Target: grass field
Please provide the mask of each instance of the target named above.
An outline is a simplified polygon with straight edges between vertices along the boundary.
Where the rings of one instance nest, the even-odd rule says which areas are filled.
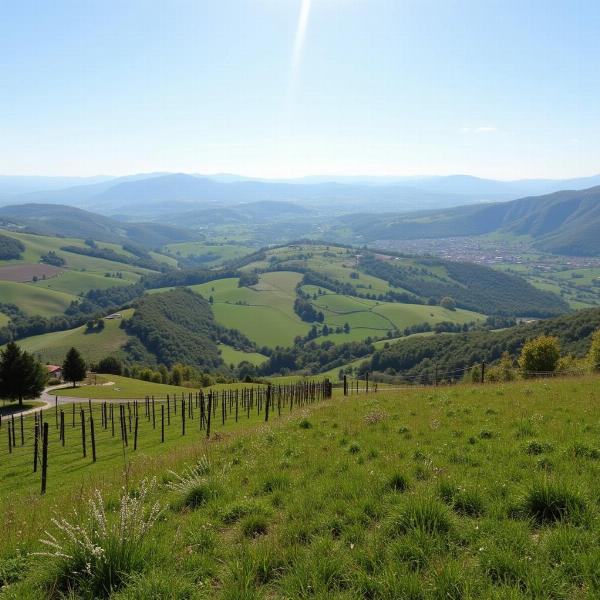
[[[295,286],[301,281],[302,275],[298,273],[281,271],[261,274],[258,286],[238,288],[238,278],[223,279],[191,287],[206,298],[213,297],[213,310],[217,321],[228,327],[238,329],[261,347],[290,346],[296,336],[306,336],[312,325],[301,320],[292,309],[296,296]],[[402,330],[407,326],[428,322],[433,324],[444,321],[449,321],[461,324],[482,319],[483,315],[463,310],[449,311],[438,306],[432,307],[420,305],[390,303],[337,294],[322,289],[325,293],[311,301],[316,308],[324,313],[326,323],[330,328],[343,327],[346,322],[350,325],[350,332],[333,334],[318,339],[323,341],[330,340],[337,343],[362,340],[368,337],[384,337],[391,330]],[[303,286],[303,291],[312,295],[319,290],[314,286]]]
[[[39,263],[41,257],[51,250],[66,261],[65,271],[58,275],[31,284],[15,283],[18,287],[9,290],[6,286],[9,282],[0,281],[0,297],[5,302],[4,297],[16,297],[20,294],[24,295],[24,310],[30,314],[49,316],[62,313],[64,309],[56,306],[56,296],[48,296],[48,304],[38,301],[33,303],[27,300],[31,295],[31,291],[21,286],[27,285],[72,296],[83,294],[90,290],[130,284],[139,280],[140,276],[152,272],[147,269],[113,261],[81,255],[59,249],[64,246],[75,246],[85,248],[84,240],[73,238],[64,238],[12,232],[3,230],[3,234],[20,240],[25,246],[25,250],[20,260],[0,260],[0,267],[22,265],[31,268]],[[130,257],[134,256],[116,244],[101,242],[98,246],[111,249],[123,255]],[[105,277],[106,273],[121,273],[123,278]],[[173,262],[173,260],[161,255],[154,256],[164,262]],[[19,298],[16,304],[22,306]],[[30,308],[34,308],[36,312],[29,311]]]
[[[67,446],[62,450],[52,419],[48,494],[38,496],[39,474],[31,473],[31,446],[17,447],[9,458],[4,444],[0,450],[0,508],[2,512],[0,562],[4,582],[19,580],[3,590],[4,597],[26,599],[49,597],[47,591],[59,572],[67,573],[74,561],[24,555],[44,549],[39,540],[44,530],[57,533],[49,517],[86,513],[86,499],[101,488],[110,521],[115,519],[122,486],[138,491],[141,478],[157,476],[157,486],[148,499],[162,506],[162,518],[136,546],[137,561],[123,562],[129,575],[115,599],[284,599],[311,598],[345,600],[367,598],[376,600],[411,599],[593,599],[600,594],[598,539],[600,535],[599,479],[600,389],[598,377],[580,379],[514,382],[509,384],[380,392],[315,404],[264,424],[257,419],[214,427],[219,436],[208,443],[193,428],[182,438],[177,425],[169,427],[164,445],[149,421],[141,418],[140,447],[135,454],[98,427],[98,463],[82,458],[78,435],[67,420]],[[166,487],[173,474],[204,457],[196,482],[177,492]],[[81,579],[69,598],[83,598],[92,576]],[[106,560],[117,561],[120,555],[112,552]]]
[[[183,243],[178,243],[165,246],[164,250],[177,256],[187,257],[192,256],[204,256],[207,260],[203,263],[207,266],[216,266],[228,261],[247,255],[256,250],[248,246],[229,244],[206,244],[202,242],[185,242]]]
[[[310,328],[308,324],[303,322],[293,311],[293,304],[296,297],[295,287],[301,279],[301,274],[289,272],[274,272],[261,275],[259,284],[251,288],[238,286],[238,278],[225,279],[191,287],[206,298],[214,297],[213,310],[218,322],[228,327],[238,329],[260,346],[288,346],[292,344],[295,337],[306,335]]]
[[[38,287],[34,284],[5,281],[0,281],[0,298],[2,302],[15,304],[26,314],[30,316],[37,315],[47,317],[62,314],[72,301],[76,299],[74,295],[49,289]]]
[[[18,343],[21,348],[37,356],[43,362],[61,365],[68,350],[72,347],[76,347],[88,363],[97,361],[106,356],[117,353],[126,342],[128,337],[124,330],[120,329],[120,319],[105,320],[105,328],[100,332],[86,333],[86,325],[74,329],[49,333],[22,339]],[[121,312],[124,317],[130,316],[134,310],[130,309]]]
[[[267,360],[267,357],[259,353],[253,352],[243,352],[225,344],[219,344],[219,348],[221,351],[221,355],[226,365],[232,365],[236,366],[240,363],[245,361],[258,366]]]
[[[326,324],[330,327],[344,326],[346,322],[351,328],[349,333],[335,334],[331,335],[327,338],[339,343],[346,341],[357,341],[369,337],[383,337],[390,331],[396,330],[401,331],[410,326],[427,322],[433,325],[444,321],[461,324],[483,320],[483,315],[473,312],[459,309],[453,311],[437,306],[383,302],[337,294],[321,288],[321,294],[311,301],[313,305],[324,314]],[[302,290],[314,297],[319,288],[312,286],[303,286]]]
[[[67,397],[102,399],[137,399],[149,396],[164,397],[168,394],[188,394],[199,389],[143,381],[115,375],[97,375],[95,384],[81,385],[74,388],[66,386],[55,392],[56,395]],[[203,388],[207,391],[239,388],[241,384],[217,384]]]
[[[92,289],[102,289],[127,285],[137,282],[140,276],[131,272],[127,272],[120,271],[123,277],[106,277],[104,273],[97,272],[79,271],[69,270],[49,279],[43,280],[38,280],[34,285],[40,288],[49,289],[76,295],[87,292]],[[113,273],[116,271],[109,271]]]

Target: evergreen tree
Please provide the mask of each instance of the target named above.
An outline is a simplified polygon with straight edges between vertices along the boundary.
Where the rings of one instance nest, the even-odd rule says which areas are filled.
[[[74,388],[77,382],[82,381],[86,376],[86,364],[78,351],[73,346],[68,352],[62,366],[63,378],[67,381],[72,382]]]
[[[43,390],[47,379],[47,373],[44,367],[30,354],[21,350],[14,342],[10,342],[0,354],[0,397],[13,401],[18,401],[21,407],[24,399],[37,398]]]

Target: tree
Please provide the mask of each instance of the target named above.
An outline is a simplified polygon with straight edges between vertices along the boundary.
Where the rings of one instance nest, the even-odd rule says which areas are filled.
[[[592,342],[588,356],[591,366],[594,371],[600,371],[600,328],[592,336]]]
[[[0,354],[0,397],[13,401],[18,400],[20,407],[23,403],[23,399],[37,398],[43,390],[47,379],[47,370],[31,355],[21,350],[14,342],[10,342]]]
[[[456,303],[454,299],[451,297],[447,296],[443,298],[442,298],[440,302],[440,306],[445,309],[453,311],[456,310]]]
[[[74,388],[77,382],[82,381],[86,376],[86,364],[78,351],[73,346],[68,352],[62,366],[63,378],[67,381],[72,382]]]
[[[549,373],[555,371],[560,357],[560,349],[559,340],[555,337],[543,335],[526,342],[522,349],[519,361],[519,365],[526,376],[531,374],[540,373]]]
[[[97,370],[99,373],[108,374],[121,375],[123,371],[123,366],[121,360],[114,356],[110,355],[100,360],[97,366]]]

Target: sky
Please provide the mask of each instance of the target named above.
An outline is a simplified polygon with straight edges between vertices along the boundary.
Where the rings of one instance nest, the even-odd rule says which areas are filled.
[[[158,171],[238,174],[262,177],[292,177],[306,175],[417,175],[462,173],[504,179],[583,176],[600,173],[600,3],[596,0],[199,0],[192,1],[110,0],[0,0],[0,175],[114,175]]]

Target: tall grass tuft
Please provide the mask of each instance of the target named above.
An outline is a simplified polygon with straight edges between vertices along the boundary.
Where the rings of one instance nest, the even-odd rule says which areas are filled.
[[[423,497],[413,496],[390,517],[390,532],[397,535],[406,533],[412,531],[419,531],[433,535],[444,534],[448,533],[452,527],[452,523],[451,518],[445,506],[437,501],[427,497]]]
[[[117,515],[113,519],[107,516],[102,494],[98,490],[89,503],[89,515],[79,524],[73,524],[64,518],[51,520],[57,530],[53,533],[46,531],[46,538],[39,540],[50,549],[45,552],[35,553],[47,560],[44,579],[49,595],[77,593],[84,598],[106,598],[121,587],[128,576],[143,569],[150,550],[146,537],[160,515],[160,506],[158,502],[147,507],[147,501],[156,483],[155,478],[149,482],[143,479],[138,493],[134,496],[126,493],[122,495]]]
[[[523,508],[526,514],[532,518],[539,524],[547,524],[561,521],[578,522],[582,519],[586,510],[586,502],[579,494],[565,485],[546,481],[538,481],[533,484],[526,494],[523,503]]]
[[[180,494],[180,507],[186,507],[192,509],[198,508],[206,503],[218,493],[215,487],[208,481],[207,476],[211,470],[210,465],[206,457],[202,457],[195,465],[185,467],[180,474],[173,471],[168,471],[172,479],[166,485],[167,488]]]

